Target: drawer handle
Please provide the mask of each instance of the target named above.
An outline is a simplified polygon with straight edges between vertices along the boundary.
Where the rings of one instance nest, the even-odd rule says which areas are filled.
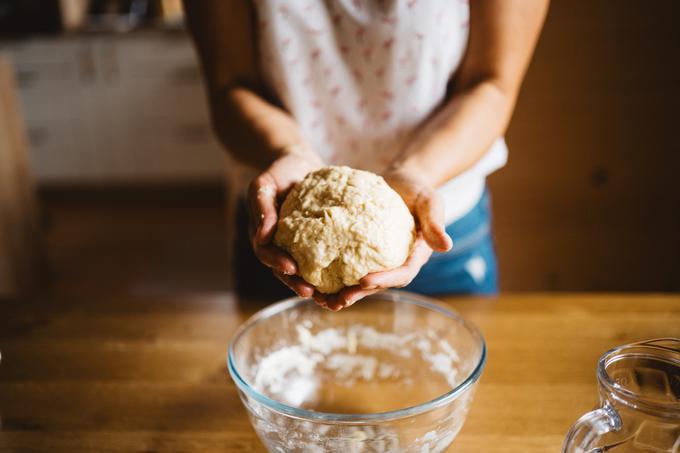
[[[31,146],[37,147],[41,147],[47,142],[49,137],[49,133],[47,129],[43,127],[36,127],[28,129],[27,133]]]
[[[38,72],[33,70],[24,70],[18,69],[15,75],[18,86],[21,89],[28,89],[34,86],[36,81],[39,77]]]

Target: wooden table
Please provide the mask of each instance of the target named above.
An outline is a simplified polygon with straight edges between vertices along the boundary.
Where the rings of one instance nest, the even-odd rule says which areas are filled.
[[[257,308],[257,303],[240,303],[226,294],[163,297],[133,297],[105,300],[32,304],[14,307],[0,304],[0,418],[0,452],[28,452],[234,452],[263,451],[241,405],[234,385],[225,372],[225,347],[235,327]],[[600,354],[613,346],[654,337],[680,336],[680,296],[646,295],[507,295],[495,300],[446,299],[446,303],[477,324],[488,341],[489,360],[466,423],[450,452],[558,452],[566,430],[577,417],[593,407],[596,400],[595,367]]]

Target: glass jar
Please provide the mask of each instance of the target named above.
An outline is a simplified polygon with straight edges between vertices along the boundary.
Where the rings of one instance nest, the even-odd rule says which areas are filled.
[[[563,453],[602,453],[610,451],[620,453],[635,452],[680,453],[680,339],[666,338],[639,342],[614,348],[603,355],[598,362],[597,374],[600,402],[599,407],[581,417],[571,428],[563,446]]]

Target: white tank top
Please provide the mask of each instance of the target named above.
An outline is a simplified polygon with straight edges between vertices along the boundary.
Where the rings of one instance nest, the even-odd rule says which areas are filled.
[[[467,0],[255,0],[260,64],[264,78],[298,123],[304,136],[327,163],[345,165],[381,173],[406,146],[410,137],[444,100],[447,84],[459,66],[466,48],[469,28],[469,6]],[[501,137],[473,168],[444,184],[439,190],[445,200],[447,224],[461,217],[475,205],[484,190],[486,175],[504,165],[507,157],[507,149]]]

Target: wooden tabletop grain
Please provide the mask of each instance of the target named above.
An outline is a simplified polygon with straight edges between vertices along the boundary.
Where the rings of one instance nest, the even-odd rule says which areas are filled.
[[[236,452],[263,451],[225,369],[226,344],[237,326],[263,304],[241,302],[226,294],[191,294],[168,297],[131,297],[92,301],[72,300],[16,305],[0,304],[0,419],[0,452]],[[466,424],[450,450],[458,452],[556,452],[571,422],[596,404],[595,368],[598,357],[611,347],[639,340],[680,335],[680,296],[646,295],[535,295],[506,295],[495,299],[446,298],[444,302],[481,327],[488,343],[489,359]]]

